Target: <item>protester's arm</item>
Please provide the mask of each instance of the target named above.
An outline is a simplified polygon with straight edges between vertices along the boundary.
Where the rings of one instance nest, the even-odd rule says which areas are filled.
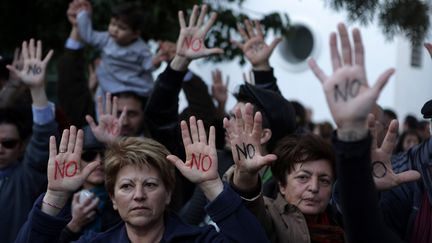
[[[170,155],[167,157],[180,171],[183,175],[191,181],[197,184],[210,202],[207,206],[206,209],[213,221],[216,222],[221,231],[217,234],[211,226],[211,231],[205,232],[196,240],[205,242],[211,239],[224,241],[229,240],[237,242],[267,242],[265,234],[256,219],[245,209],[240,198],[227,185],[223,185],[217,171],[218,163],[217,155],[215,145],[215,129],[211,126],[208,138],[206,134],[202,120],[196,121],[195,117],[191,117],[189,121],[190,129],[185,121],[181,121],[182,135],[187,157],[186,162],[184,162],[174,155]],[[253,233],[249,232],[253,229]]]
[[[94,103],[92,94],[88,87],[88,81],[85,76],[85,62],[83,46],[76,25],[76,13],[78,6],[76,6],[77,1],[73,1],[70,5],[67,14],[72,27],[69,37],[65,45],[65,49],[58,62],[58,76],[57,95],[60,107],[64,110],[71,124],[75,124],[79,127],[86,125],[85,115],[89,114],[94,117],[95,115]]]
[[[224,125],[230,140],[233,159],[236,165],[233,178],[233,183],[239,190],[246,191],[252,191],[259,186],[259,171],[264,167],[271,164],[276,158],[276,156],[272,154],[263,155],[260,141],[262,130],[262,116],[260,112],[253,113],[253,107],[249,102],[245,106],[244,110],[242,110],[238,107],[234,110],[235,116],[229,119],[225,118],[224,121]],[[248,149],[254,151],[254,152],[251,156],[246,152]]]
[[[229,170],[226,174],[227,179],[236,192],[244,199],[245,204],[250,211],[257,217],[261,224],[266,230],[268,236],[272,236],[273,227],[272,220],[265,208],[264,199],[261,192],[262,191],[259,171],[266,166],[270,165],[277,157],[272,154],[263,155],[260,141],[262,130],[262,116],[260,112],[253,113],[253,106],[248,102],[243,111],[238,107],[235,111],[235,116],[229,119],[224,118],[224,126],[230,139],[232,154],[235,166]],[[248,149],[255,152],[251,156],[245,152]]]
[[[8,65],[7,68],[13,73],[30,89],[32,101],[34,132],[29,143],[26,148],[26,152],[23,160],[31,171],[35,171],[39,173],[46,173],[46,161],[48,157],[47,149],[50,135],[55,135],[56,131],[56,127],[54,111],[54,104],[49,102],[45,90],[46,71],[48,63],[52,56],[53,52],[51,49],[43,60],[42,57],[42,42],[40,41],[35,42],[32,38],[28,44],[25,40],[22,44],[22,52],[23,64],[22,69],[18,70],[16,66]]]
[[[96,210],[99,202],[99,198],[93,194],[90,197],[80,198],[80,191],[74,194],[71,204],[71,210],[72,218],[67,225],[62,231],[59,238],[58,243],[67,243],[78,240],[83,233],[82,231],[85,226],[95,220],[97,214]]]
[[[247,60],[251,63],[254,75],[255,85],[259,87],[271,90],[280,93],[279,87],[277,85],[275,77],[269,60],[276,46],[280,43],[282,39],[280,37],[276,38],[272,41],[270,45],[266,44],[264,38],[264,33],[260,24],[259,21],[254,21],[256,27],[253,27],[251,21],[246,19],[244,22],[245,30],[238,22],[237,27],[238,31],[242,37],[244,43],[234,42],[242,51]]]
[[[68,200],[74,191],[81,187],[87,177],[100,163],[96,161],[92,162],[85,167],[81,168],[80,158],[81,156],[84,137],[82,129],[77,131],[76,127],[71,126],[70,130],[64,129],[59,146],[59,153],[57,150],[56,140],[54,136],[50,136],[49,156],[47,173],[48,181],[47,192],[38,199],[29,215],[29,218],[20,231],[17,242],[57,242],[61,232],[69,221],[65,218],[70,210],[66,206]]]
[[[98,31],[93,30],[91,18],[92,8],[91,4],[86,0],[81,3],[79,10],[77,12],[77,25],[78,31],[82,41],[95,47],[98,49],[102,49],[106,45],[108,44],[109,40],[109,33],[105,31],[104,32]]]
[[[224,82],[222,77],[222,73],[219,69],[215,69],[217,70],[212,71],[212,97],[216,100],[217,104],[216,113],[216,117],[219,119],[223,119],[226,115],[225,106],[228,99],[229,76],[228,75],[225,82]]]
[[[98,118],[98,125],[95,121],[92,116],[88,115],[87,114],[86,119],[94,135],[98,141],[107,145],[113,144],[118,137],[120,136],[121,132],[121,124],[122,124],[126,114],[127,107],[124,107],[120,116],[117,109],[118,105],[118,97],[111,97],[111,93],[106,93],[105,98],[105,107],[103,107],[103,103],[101,95],[98,97],[97,104],[99,117]]]
[[[179,18],[181,30],[177,43],[176,55],[164,72],[160,74],[156,82],[152,93],[149,99],[145,110],[146,124],[151,132],[152,137],[163,144],[174,154],[179,154],[178,147],[180,138],[178,134],[178,97],[181,87],[183,78],[191,61],[203,57],[215,54],[220,54],[224,52],[218,48],[208,49],[204,44],[204,40],[209,30],[213,24],[216,18],[216,13],[212,15],[208,22],[204,23],[203,15],[197,22],[198,10],[198,6],[194,10],[196,24],[187,26],[182,11],[179,12]],[[191,41],[195,41],[201,43],[198,48],[187,45]]]
[[[349,242],[401,242],[398,238],[385,224],[382,213],[378,206],[378,195],[371,174],[371,140],[368,134],[367,121],[368,114],[372,109],[378,97],[394,70],[390,69],[383,73],[371,88],[367,82],[364,68],[363,49],[359,29],[353,29],[353,37],[355,54],[352,55],[346,26],[340,23],[338,27],[342,45],[342,60],[336,46],[336,34],[332,32],[330,45],[333,64],[333,75],[327,76],[312,59],[309,63],[313,72],[322,83],[327,102],[334,120],[337,125],[337,138],[333,138],[337,156],[337,169],[340,182],[341,198],[341,204],[346,234]],[[341,96],[340,87],[347,87],[351,92],[345,96]]]
[[[28,89],[26,85],[16,76],[14,72],[10,71],[8,80],[0,90],[0,108],[5,108],[10,107],[14,105],[19,101],[23,101],[25,96],[28,96]],[[14,54],[14,58],[10,66],[16,66],[17,70],[21,70],[23,65],[20,50],[19,48],[16,48]]]

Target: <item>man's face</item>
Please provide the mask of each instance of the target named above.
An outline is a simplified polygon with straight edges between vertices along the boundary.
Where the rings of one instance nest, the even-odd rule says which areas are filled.
[[[18,130],[16,126],[12,124],[0,124],[0,169],[4,169],[11,165],[17,161],[22,152],[23,144],[19,136]]]
[[[139,136],[142,131],[142,127],[144,119],[141,100],[140,101],[133,97],[118,97],[118,114],[120,115],[125,105],[127,109],[126,115],[123,121],[121,131],[121,136]]]

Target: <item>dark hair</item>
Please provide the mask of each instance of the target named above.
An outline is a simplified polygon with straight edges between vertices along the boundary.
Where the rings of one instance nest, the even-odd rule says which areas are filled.
[[[19,136],[22,140],[26,138],[26,133],[22,119],[22,117],[18,114],[20,114],[17,109],[9,108],[1,108],[0,111],[0,125],[4,124],[8,124],[16,126],[17,130],[18,130]]]
[[[112,94],[113,98],[115,96],[119,98],[131,98],[135,99],[141,103],[142,105],[142,110],[144,110],[147,103],[148,98],[140,95],[132,91],[124,91],[115,93]]]
[[[296,121],[297,127],[303,127],[305,126],[307,121],[306,120],[306,110],[303,105],[300,102],[292,100],[290,101],[295,111],[296,117]]]
[[[419,133],[415,130],[408,130],[404,132],[403,132],[398,139],[398,141],[394,151],[394,154],[401,153],[399,152],[404,152],[403,144],[406,137],[410,135],[412,135],[416,136],[420,144],[422,140],[422,139]]]
[[[391,109],[388,108],[383,110],[384,114],[392,119],[398,119],[397,114]]]
[[[261,111],[262,119],[262,128],[271,128],[269,120],[266,115],[266,111],[255,104],[255,101],[250,97],[244,93],[243,92],[239,92],[233,94],[235,98],[236,98],[238,102],[247,103],[251,103],[253,106],[253,114],[254,114],[259,111],[260,113]]]
[[[416,130],[418,127],[418,121],[416,117],[412,115],[408,115],[405,117],[404,124],[406,124],[407,125],[409,130]]]
[[[140,31],[142,30],[145,23],[145,15],[143,11],[141,9],[138,3],[125,2],[118,5],[112,8],[112,17],[121,21],[134,31]]]
[[[272,163],[271,170],[273,175],[276,180],[284,186],[287,184],[286,175],[292,172],[295,164],[310,161],[319,160],[323,159],[328,161],[332,167],[333,175],[335,175],[334,170],[335,154],[332,147],[329,142],[325,141],[323,138],[311,133],[305,133],[303,134],[295,134],[284,137],[277,143],[275,149],[271,152],[277,156],[277,160]]]

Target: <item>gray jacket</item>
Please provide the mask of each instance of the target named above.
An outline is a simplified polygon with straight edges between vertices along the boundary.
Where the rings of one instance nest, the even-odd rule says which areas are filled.
[[[153,87],[154,80],[151,73],[154,69],[152,62],[152,54],[144,41],[140,37],[134,42],[127,46],[120,46],[109,36],[108,32],[101,32],[92,30],[92,23],[88,12],[82,11],[77,15],[77,23],[80,36],[84,42],[93,46],[101,51],[101,62],[96,71],[100,87],[98,94],[103,94],[107,92],[115,93],[125,91],[132,91],[143,96],[148,96]]]

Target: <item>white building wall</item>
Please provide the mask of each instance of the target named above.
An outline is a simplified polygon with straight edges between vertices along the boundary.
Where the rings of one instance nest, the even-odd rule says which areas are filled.
[[[432,62],[430,56],[424,47],[423,49],[422,56],[422,64],[420,68],[412,68],[410,63],[411,51],[410,43],[401,37],[398,41],[398,46],[397,66],[398,70],[401,70],[396,77],[396,82],[397,84],[394,93],[394,106],[396,109],[400,118],[400,123],[407,114],[412,114],[419,118],[422,118],[421,109],[424,103],[432,98]]]

